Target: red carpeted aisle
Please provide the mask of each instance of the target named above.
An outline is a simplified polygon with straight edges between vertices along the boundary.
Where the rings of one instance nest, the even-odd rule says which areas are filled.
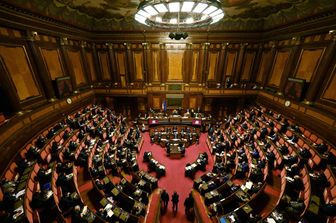
[[[174,217],[172,210],[172,205],[171,200],[169,203],[167,212],[161,218],[161,223],[179,223],[188,222],[185,216],[184,211],[184,206],[183,204],[186,197],[187,197],[193,186],[193,180],[184,176],[184,169],[187,163],[193,163],[197,158],[199,153],[208,152],[209,162],[206,169],[208,171],[212,171],[213,165],[213,159],[206,144],[206,134],[201,134],[198,146],[197,144],[187,147],[185,155],[182,159],[176,159],[176,160],[168,158],[166,155],[165,149],[155,144],[151,144],[149,134],[148,132],[144,134],[144,143],[138,156],[138,162],[140,169],[147,171],[147,164],[142,161],[144,152],[151,151],[153,155],[153,157],[166,167],[166,176],[160,178],[159,183],[159,187],[166,190],[170,196],[170,199],[175,190],[180,196],[180,201],[178,207],[178,214]],[[197,171],[195,179],[202,175],[205,171]],[[155,172],[150,174],[156,176]]]

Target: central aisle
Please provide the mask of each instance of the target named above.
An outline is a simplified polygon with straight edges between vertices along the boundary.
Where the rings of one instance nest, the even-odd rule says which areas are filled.
[[[200,171],[200,170],[196,172],[195,179],[197,178],[207,171],[212,171],[213,165],[213,158],[208,149],[206,142],[206,138],[207,134],[201,134],[199,144],[195,144],[187,148],[185,155],[182,159],[171,159],[168,157],[166,155],[165,149],[155,144],[151,144],[150,141],[149,133],[147,132],[143,134],[144,138],[144,143],[138,156],[139,169],[148,171],[147,164],[143,162],[143,156],[144,152],[151,151],[153,155],[153,157],[166,167],[166,176],[161,177],[159,180],[159,188],[166,189],[169,195],[171,201],[171,196],[175,190],[180,195],[179,197],[178,214],[174,217],[172,210],[172,204],[169,200],[168,208],[167,212],[163,215],[162,214],[160,219],[162,223],[179,223],[188,222],[184,213],[184,206],[183,204],[186,197],[187,197],[193,186],[193,180],[189,178],[185,177],[184,172],[185,167],[187,163],[191,163],[195,161],[200,153],[207,152],[208,156],[208,164],[206,167],[206,171]],[[153,172],[150,174],[156,177],[156,174]]]

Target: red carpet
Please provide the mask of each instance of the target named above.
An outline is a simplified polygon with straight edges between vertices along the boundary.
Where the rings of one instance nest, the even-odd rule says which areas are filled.
[[[173,203],[169,202],[167,213],[164,214],[161,218],[161,223],[179,223],[188,222],[184,213],[184,201],[191,191],[193,186],[193,180],[184,176],[184,169],[187,163],[193,163],[197,158],[199,153],[208,152],[209,162],[207,166],[206,171],[212,171],[213,165],[213,158],[210,153],[206,144],[206,134],[201,134],[200,140],[198,145],[193,145],[187,148],[185,155],[182,159],[178,159],[174,160],[167,157],[164,149],[158,145],[150,143],[150,139],[148,131],[144,135],[144,143],[139,154],[138,158],[138,162],[140,169],[147,171],[147,163],[142,162],[144,152],[151,151],[153,155],[153,157],[166,167],[166,176],[160,178],[159,183],[159,187],[166,190],[170,196],[170,199],[174,191],[175,191],[180,195],[180,199],[178,207],[178,214],[174,217],[172,210],[172,204]],[[200,171],[196,172],[195,179],[206,172]],[[155,176],[155,173],[150,173]]]

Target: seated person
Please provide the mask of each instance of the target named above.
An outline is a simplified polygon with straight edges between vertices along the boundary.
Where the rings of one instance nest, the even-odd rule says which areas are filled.
[[[286,213],[288,214],[291,219],[295,219],[299,220],[300,216],[300,215],[303,211],[305,209],[305,205],[304,205],[303,201],[299,200],[297,201],[293,200],[295,201],[290,201],[285,209]]]
[[[328,146],[322,142],[318,144],[314,144],[316,150],[320,153],[326,153],[324,152],[328,151]]]
[[[327,164],[331,165],[335,165],[336,161],[336,157],[332,152],[328,151],[324,153],[323,152],[322,158],[326,160]]]
[[[310,156],[312,156],[310,152],[307,148],[303,147],[305,148],[299,148],[298,152],[301,157],[305,159],[308,159],[312,157]]]
[[[43,135],[42,135],[38,136],[38,137],[35,143],[35,146],[40,149],[43,148],[44,145],[46,144],[47,140]]]
[[[65,130],[64,134],[63,135],[63,139],[66,140],[70,137],[70,134],[68,130]]]
[[[322,213],[327,216],[332,216],[332,217],[336,216],[336,202],[333,200],[328,203],[324,204],[320,206],[321,213]]]
[[[296,155],[286,155],[288,156],[284,156],[283,160],[285,165],[291,166],[293,164],[298,162],[298,156]]]
[[[26,154],[26,158],[29,160],[35,160],[39,157],[40,153],[40,149],[36,148],[38,147],[32,146],[31,146],[27,152]]]
[[[316,172],[318,173],[314,172],[316,173],[309,173],[310,179],[312,186],[317,187],[321,189],[325,189],[324,188],[329,186],[329,183],[324,173],[322,172]]]
[[[54,136],[56,132],[54,128],[51,128],[47,134],[47,138],[50,139]]]
[[[285,169],[287,170],[287,175],[291,177],[295,177],[293,176],[301,174],[300,173],[300,166],[299,168],[298,164],[294,163],[296,164],[292,164],[289,168]]]

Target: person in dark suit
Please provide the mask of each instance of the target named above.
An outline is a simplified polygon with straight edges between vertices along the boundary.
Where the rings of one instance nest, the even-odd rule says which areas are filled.
[[[184,204],[185,210],[185,214],[187,217],[190,216],[191,212],[192,214],[192,209],[194,205],[194,198],[193,198],[191,193],[189,193],[189,196],[185,199]]]
[[[173,206],[173,210],[174,216],[176,216],[178,209],[179,196],[176,191],[175,191],[173,195],[172,194],[172,199],[171,199]]]
[[[169,196],[167,192],[164,190],[163,190],[161,194],[161,200],[163,204],[164,213],[167,209],[169,200]]]

